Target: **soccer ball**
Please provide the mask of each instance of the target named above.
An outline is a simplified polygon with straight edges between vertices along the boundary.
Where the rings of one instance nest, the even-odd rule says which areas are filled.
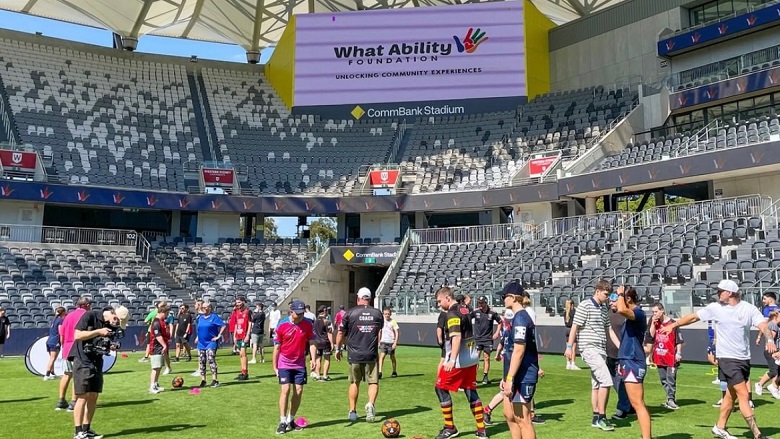
[[[392,418],[384,421],[381,428],[383,436],[387,438],[394,438],[399,437],[401,431],[401,427],[399,422]]]
[[[172,387],[175,388],[180,388],[183,386],[184,382],[184,381],[183,377],[179,376],[177,376],[173,378],[172,383]]]

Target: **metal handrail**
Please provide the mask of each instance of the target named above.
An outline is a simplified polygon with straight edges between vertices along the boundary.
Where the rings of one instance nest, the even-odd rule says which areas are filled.
[[[99,229],[29,225],[0,224],[0,241],[13,242],[40,243],[73,244],[136,247],[140,234],[134,230],[120,229]]]
[[[493,241],[503,241],[516,240],[526,232],[535,232],[535,227],[530,224],[523,224],[523,225],[508,223],[501,224],[458,227],[436,228],[416,229],[410,230],[411,234],[412,244],[416,245],[425,244],[439,244],[462,243]],[[517,230],[518,226],[522,227],[526,230]]]
[[[757,216],[768,209],[773,203],[771,197],[755,194],[733,197],[664,206],[658,206],[641,212],[641,223],[644,227],[670,224],[687,223],[699,218],[718,219],[730,219],[745,216]],[[700,215],[689,215],[692,209]],[[733,202],[733,209],[727,210],[726,206],[730,205]],[[739,208],[743,207],[748,211],[742,212]]]
[[[710,64],[711,65],[718,65],[732,60],[737,63],[737,73],[732,75],[728,66],[707,74],[702,72],[697,76],[693,77],[688,81],[683,82],[680,78],[685,71],[672,75],[670,83],[674,88],[674,93],[692,89],[700,86],[712,84],[710,83],[688,86],[684,86],[688,84],[695,84],[695,81],[717,77],[717,82],[751,74],[776,67],[771,64],[775,61],[780,60],[780,46],[771,47],[748,53],[735,58]],[[776,56],[760,63],[756,63],[748,59],[753,57],[770,49],[775,50]],[[769,63],[768,67],[746,72],[743,70],[762,65]],[[703,70],[708,66],[701,66],[690,70]]]

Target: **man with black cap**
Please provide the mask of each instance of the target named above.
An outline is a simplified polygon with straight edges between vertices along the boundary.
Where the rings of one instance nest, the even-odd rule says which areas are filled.
[[[499,314],[491,310],[488,305],[487,297],[483,295],[478,298],[477,303],[477,308],[471,312],[474,328],[474,334],[477,350],[481,355],[483,362],[483,373],[482,384],[486,385],[490,383],[489,378],[491,355],[493,348],[493,341],[498,338],[500,328],[501,318]],[[498,325],[494,331],[494,323]]]
[[[99,310],[91,310],[83,314],[75,326],[74,338],[75,342],[69,354],[69,359],[73,361],[73,376],[76,399],[73,410],[75,431],[74,439],[103,438],[91,429],[91,423],[95,413],[98,398],[103,389],[103,354],[95,350],[95,342],[97,338],[109,336],[117,328],[123,329],[127,326],[128,310],[124,307],[120,307],[116,310],[110,306]]]
[[[750,328],[755,325],[764,336],[767,342],[765,348],[767,352],[774,353],[777,349],[766,319],[754,305],[741,300],[738,286],[733,280],[724,279],[717,285],[717,301],[675,322],[660,329],[661,333],[668,334],[676,329],[702,320],[715,322],[715,327],[718,337],[716,354],[718,362],[718,372],[720,380],[727,383],[727,391],[720,406],[720,415],[716,425],[712,429],[713,436],[723,439],[737,439],[726,428],[735,400],[739,400],[739,409],[755,439],[768,439],[762,433],[757,425],[754,413],[749,401],[750,347]]]
[[[334,344],[333,335],[333,327],[328,317],[329,308],[322,304],[317,311],[317,316],[314,325],[316,351],[312,373],[315,379],[319,381],[331,381],[329,375],[330,361]]]
[[[370,306],[372,294],[368,288],[363,287],[357,291],[357,305],[346,312],[338,330],[336,345],[341,346],[342,342],[346,337],[349,367],[349,410],[348,419],[353,422],[357,420],[356,408],[359,391],[359,383],[365,380],[368,385],[368,402],[365,407],[366,415],[366,421],[372,422],[376,419],[375,404],[379,389],[378,364],[378,351],[380,336],[384,323],[383,315],[379,310]],[[336,352],[337,360],[341,359],[341,348],[339,347]]]

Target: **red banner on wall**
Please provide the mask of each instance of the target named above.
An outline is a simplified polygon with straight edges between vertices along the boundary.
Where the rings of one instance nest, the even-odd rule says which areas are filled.
[[[30,152],[7,150],[0,150],[0,163],[5,168],[16,168],[34,171],[36,167],[37,159],[37,154]]]
[[[395,186],[399,175],[399,170],[378,170],[374,171],[369,171],[369,180],[372,187]]]
[[[560,156],[552,156],[550,157],[545,157],[541,158],[531,159],[529,163],[529,177],[537,177],[542,175],[552,166],[556,163]]]
[[[204,182],[207,185],[221,185],[232,186],[234,182],[234,169],[208,168],[203,168],[202,170]]]

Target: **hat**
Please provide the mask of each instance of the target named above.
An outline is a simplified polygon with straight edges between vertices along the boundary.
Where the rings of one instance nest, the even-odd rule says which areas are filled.
[[[318,309],[318,311],[316,312],[320,313],[326,311],[330,309],[329,307],[325,305],[321,305]]]
[[[478,302],[487,302],[487,297],[483,295],[478,297]]]
[[[502,297],[506,297],[507,295],[526,296],[527,294],[524,289],[520,283],[516,281],[513,281],[507,284],[506,284],[504,288],[502,293]]]
[[[340,305],[339,308],[340,310],[344,310],[345,308],[345,306],[344,305]]]
[[[119,318],[120,322],[120,328],[124,330],[127,326],[129,318],[129,310],[124,306],[120,306],[115,309],[115,313],[118,318]]]
[[[720,291],[727,291],[731,293],[737,293],[739,290],[739,288],[735,281],[725,279],[723,280],[722,280],[718,283],[717,288]]]
[[[305,306],[304,302],[299,300],[294,300],[290,305],[290,311],[291,311],[297,314],[303,314],[305,311]]]
[[[357,293],[357,297],[360,299],[370,299],[372,294],[369,288],[364,287],[359,289]]]
[[[514,314],[513,310],[509,309],[506,309],[504,312],[503,317],[508,320],[509,320],[513,319],[514,315]]]

